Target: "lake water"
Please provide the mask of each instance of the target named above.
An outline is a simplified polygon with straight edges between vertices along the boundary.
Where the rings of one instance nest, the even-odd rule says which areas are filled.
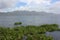
[[[55,40],[60,40],[60,31],[56,31],[52,32],[48,32],[45,34],[49,36],[50,34],[54,39]]]
[[[56,17],[55,17],[52,15],[39,15],[41,14],[36,15],[32,14],[34,15],[27,14],[23,15],[25,14],[16,14],[16,15],[12,13],[12,14],[7,13],[9,14],[3,13],[1,13],[0,16],[0,26],[13,26],[15,22],[22,22],[23,25],[35,25],[48,24],[52,24],[56,23]]]

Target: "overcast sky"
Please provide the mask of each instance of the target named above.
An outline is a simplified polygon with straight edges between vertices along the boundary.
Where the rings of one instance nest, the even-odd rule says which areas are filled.
[[[60,0],[0,0],[0,12],[3,12],[8,11],[6,12],[10,11],[23,10],[38,11],[44,11],[56,13],[60,13]]]

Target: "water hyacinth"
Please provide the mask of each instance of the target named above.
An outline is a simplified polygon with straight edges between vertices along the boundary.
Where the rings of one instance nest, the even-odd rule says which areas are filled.
[[[30,25],[26,26],[22,26],[20,24],[22,23],[18,22],[20,23],[15,23],[14,26],[16,24],[21,26],[17,26],[16,26],[12,28],[4,27],[0,27],[0,40],[53,40],[53,37],[51,36],[46,36],[45,33],[47,32],[51,32],[59,30],[58,25],[56,24],[51,24],[39,25],[41,26],[37,25],[39,26]]]

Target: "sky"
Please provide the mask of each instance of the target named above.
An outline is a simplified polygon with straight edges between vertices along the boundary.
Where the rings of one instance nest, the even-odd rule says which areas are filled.
[[[60,0],[0,0],[0,12],[10,12],[18,10],[18,11],[22,10],[33,11],[40,11],[38,12],[42,11],[55,13],[60,14]]]

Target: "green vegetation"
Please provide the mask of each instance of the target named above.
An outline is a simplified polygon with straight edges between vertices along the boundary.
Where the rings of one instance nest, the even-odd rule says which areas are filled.
[[[15,22],[14,25],[21,25],[23,23],[21,22]]]
[[[36,26],[32,25],[24,26],[20,26],[16,27],[18,26],[12,28],[4,27],[0,27],[0,40],[23,40],[24,38],[24,36],[26,36],[26,40],[53,40],[53,37],[51,36],[46,36],[45,33],[47,32],[51,32],[55,31],[60,30],[60,29],[59,29],[57,24],[43,24],[45,25]],[[13,25],[21,25],[23,23],[19,22],[17,22]]]

